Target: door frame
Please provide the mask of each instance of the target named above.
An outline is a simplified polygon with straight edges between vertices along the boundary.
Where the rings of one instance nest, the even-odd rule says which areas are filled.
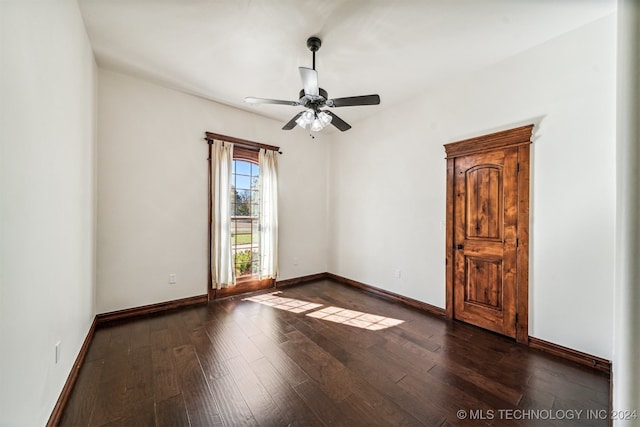
[[[528,344],[528,308],[529,292],[528,288],[529,256],[529,220],[530,198],[530,152],[531,138],[534,125],[533,124],[450,143],[444,145],[446,153],[447,167],[446,202],[446,318],[454,319],[454,223],[455,201],[454,179],[455,159],[462,156],[510,148],[518,148],[517,221],[517,230],[516,237],[518,242],[516,260],[516,342]]]

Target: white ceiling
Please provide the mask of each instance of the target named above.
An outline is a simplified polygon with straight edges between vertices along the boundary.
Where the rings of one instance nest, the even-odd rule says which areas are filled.
[[[246,96],[292,100],[297,100],[301,85],[297,67],[311,67],[312,56],[306,45],[307,37],[314,35],[320,37],[323,43],[315,58],[321,87],[327,90],[330,98],[378,93],[382,99],[379,106],[344,107],[332,110],[351,124],[422,92],[446,78],[471,73],[614,12],[616,0],[78,0],[99,67],[137,76],[202,97],[286,122],[303,108],[278,105],[251,106],[243,102]]]

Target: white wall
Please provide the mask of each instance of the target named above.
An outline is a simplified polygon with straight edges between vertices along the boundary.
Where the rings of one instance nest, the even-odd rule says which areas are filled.
[[[45,425],[49,417],[93,319],[95,293],[95,124],[96,66],[76,1],[6,1],[0,1],[0,186],[0,425]],[[55,365],[55,343],[61,341],[61,360]]]
[[[532,152],[530,295],[529,335],[609,359],[611,355],[615,204],[615,16],[609,16],[460,80],[444,83],[406,103],[387,107],[385,112],[353,127],[348,137],[336,136],[332,144],[330,162],[330,243],[329,271],[353,279],[441,307],[445,306],[445,165],[443,144],[528,123],[537,123]],[[400,280],[394,276],[398,268],[402,273]]]
[[[624,411],[640,408],[640,312],[637,308],[640,304],[640,215],[640,46],[637,42],[640,38],[640,4],[634,0],[620,0],[618,12],[618,63],[617,180],[616,258],[614,310],[613,363],[613,410]],[[629,425],[628,421],[616,420],[614,426]],[[640,424],[637,419],[635,425]]]
[[[287,132],[281,130],[282,123],[169,89],[131,77],[101,69],[99,73],[98,218],[97,312],[105,312],[207,293],[208,199],[207,144],[202,140],[206,131],[279,146],[284,153],[279,159],[280,280],[327,271],[326,162],[327,144],[311,139],[300,128]],[[167,279],[170,273],[177,274],[177,284],[169,285]],[[215,69],[210,77],[215,80]]]

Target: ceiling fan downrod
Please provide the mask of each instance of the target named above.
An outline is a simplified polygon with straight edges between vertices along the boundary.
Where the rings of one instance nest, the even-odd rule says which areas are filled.
[[[315,62],[315,54],[319,49],[320,48],[322,43],[320,39],[318,37],[312,36],[307,41],[307,45],[308,49],[312,52],[313,59],[312,68],[314,70],[316,69]]]

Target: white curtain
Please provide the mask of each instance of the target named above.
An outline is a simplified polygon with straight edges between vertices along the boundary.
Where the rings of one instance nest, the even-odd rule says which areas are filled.
[[[260,216],[259,220],[260,228],[260,279],[276,279],[278,272],[278,209],[277,202],[278,198],[277,177],[277,153],[274,151],[261,149],[259,153],[260,199]]]
[[[220,289],[235,285],[235,276],[231,240],[231,199],[230,195],[231,189],[233,154],[233,144],[215,140],[212,147],[212,177],[211,196],[212,200],[211,257],[213,288]]]

